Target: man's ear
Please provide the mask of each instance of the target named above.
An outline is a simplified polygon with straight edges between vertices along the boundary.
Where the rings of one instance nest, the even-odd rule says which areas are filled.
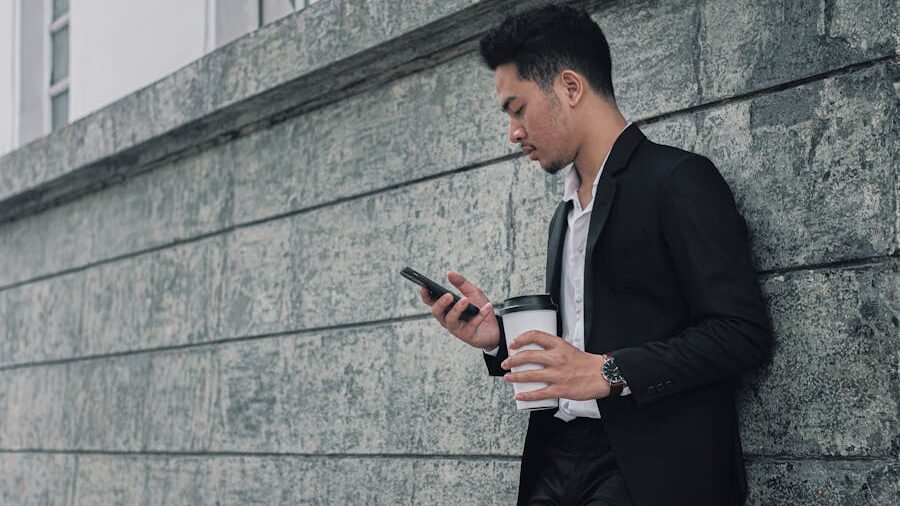
[[[586,83],[584,77],[572,70],[566,69],[561,72],[559,80],[565,99],[570,106],[574,106],[578,104],[584,95],[586,89]]]

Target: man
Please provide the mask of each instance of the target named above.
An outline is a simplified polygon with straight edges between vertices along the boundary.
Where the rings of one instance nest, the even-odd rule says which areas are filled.
[[[506,337],[483,291],[454,271],[447,277],[465,296],[453,307],[449,295],[432,302],[423,288],[421,295],[436,319],[456,337],[483,351],[489,373],[513,382],[543,381],[549,387],[516,397],[525,401],[559,397],[559,409],[531,412],[522,461],[518,504],[730,505],[743,503],[746,487],[733,390],[740,373],[762,361],[772,347],[769,321],[749,252],[746,227],[725,181],[706,157],[649,141],[635,124],[627,123],[615,104],[608,44],[601,30],[585,13],[571,8],[550,6],[509,18],[480,41],[481,56],[493,71],[500,107],[509,117],[509,138],[551,175],[567,167],[565,193],[550,223],[545,289],[560,303],[560,337],[536,331]],[[525,351],[508,358],[506,338],[514,338],[510,349],[537,342],[545,351]],[[482,310],[467,323],[458,319],[471,300]],[[513,365],[541,363],[543,370],[507,374]]]

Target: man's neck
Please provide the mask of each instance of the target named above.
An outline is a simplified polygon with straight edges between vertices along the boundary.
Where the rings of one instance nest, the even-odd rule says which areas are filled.
[[[574,161],[575,167],[579,174],[582,188],[587,187],[589,195],[594,180],[599,172],[602,164],[615,142],[627,123],[620,113],[613,120],[600,123],[594,128],[588,131],[582,142],[579,152]]]

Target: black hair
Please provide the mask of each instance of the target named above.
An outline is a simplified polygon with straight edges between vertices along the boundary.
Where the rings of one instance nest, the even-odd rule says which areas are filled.
[[[571,7],[549,5],[507,17],[501,24],[484,35],[480,41],[480,53],[487,66],[492,70],[505,63],[515,63],[519,78],[533,81],[546,91],[552,90],[552,83],[559,73],[568,68],[582,74],[597,93],[614,101],[614,92],[611,77],[611,59],[608,43],[601,29],[586,12]]]

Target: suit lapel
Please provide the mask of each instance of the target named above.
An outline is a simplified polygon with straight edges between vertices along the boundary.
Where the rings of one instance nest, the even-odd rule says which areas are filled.
[[[615,179],[601,176],[598,182],[596,195],[595,195],[592,209],[587,241],[586,264],[590,264],[589,260],[593,257],[594,250],[608,218],[617,187],[617,183]]]
[[[624,170],[627,166],[632,154],[639,144],[646,138],[636,125],[632,123],[619,136],[612,147],[598,182],[591,215],[586,248],[584,272],[584,323],[585,351],[592,352],[601,352],[600,339],[593,339],[594,307],[594,294],[592,288],[595,264],[594,253],[600,238],[606,226],[618,188],[618,183],[615,176]]]
[[[567,227],[567,217],[572,206],[572,201],[566,201],[559,204],[551,221],[548,243],[548,250],[545,281],[546,279],[546,292],[550,294],[556,303],[560,304],[560,291],[562,264],[561,262],[565,236]]]
[[[594,200],[588,234],[584,271],[584,323],[585,351],[593,352],[598,343],[594,343],[591,337],[593,318],[593,295],[592,286],[595,248],[607,222],[616,192],[617,183],[614,178],[601,175]]]

